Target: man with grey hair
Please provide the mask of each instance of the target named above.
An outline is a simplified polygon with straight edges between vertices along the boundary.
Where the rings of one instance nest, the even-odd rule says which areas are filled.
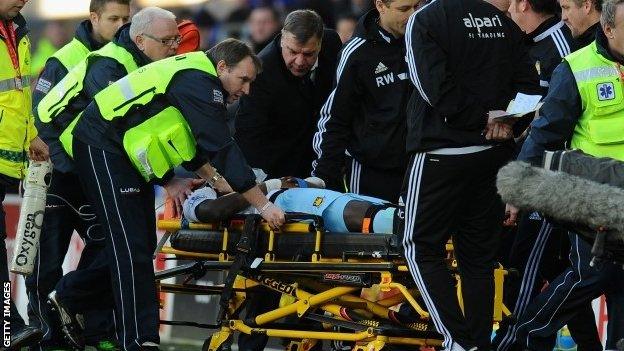
[[[151,61],[155,61],[175,55],[175,52],[180,42],[180,37],[175,16],[172,12],[156,7],[146,7],[133,16],[129,29],[129,34],[132,41],[136,44],[137,48],[145,54]]]
[[[136,13],[132,18],[132,22],[121,27],[110,43],[86,58],[86,65],[78,65],[44,97],[38,107],[39,118],[50,111],[42,107],[64,103],[63,112],[55,116],[52,122],[65,130],[74,127],[70,125],[91,101],[98,92],[140,67],[175,54],[180,38],[175,17],[170,11],[155,7],[147,7]],[[144,291],[154,291],[155,282],[145,281],[137,284],[135,306],[128,306],[127,301],[122,307],[119,301],[112,301],[105,299],[90,299],[85,307],[83,296],[88,296],[89,290],[96,287],[103,291],[102,284],[111,284],[110,271],[119,265],[116,258],[106,254],[107,249],[99,251],[91,264],[87,267],[67,274],[58,283],[55,290],[50,295],[50,301],[61,318],[63,331],[70,343],[75,347],[80,349],[84,348],[84,342],[76,316],[77,311],[89,310],[99,307],[114,307],[117,331],[123,349],[149,349],[158,345],[158,308],[155,298]],[[167,193],[174,201],[176,208],[180,208],[190,190],[193,180],[170,177],[162,183]],[[67,100],[63,92],[75,83],[76,77],[82,77],[82,89]],[[89,124],[86,130],[97,131],[108,130],[108,121],[102,120]],[[63,142],[68,154],[72,151],[71,142]],[[121,294],[131,294],[135,291],[122,291]],[[91,235],[103,239],[99,232]],[[130,289],[125,283],[119,289]],[[137,323],[122,322],[131,320]],[[93,189],[84,189],[85,193]],[[127,281],[133,277],[125,277]]]
[[[566,144],[587,154],[598,157],[610,157],[624,162],[624,132],[616,126],[624,124],[624,86],[621,79],[622,73],[620,66],[624,64],[624,0],[605,0],[602,6],[601,29],[596,34],[596,39],[589,45],[565,57],[563,62],[554,70],[548,92],[538,118],[533,121],[529,135],[517,159],[539,165],[545,150],[564,149]],[[553,348],[557,331],[576,315],[579,307],[603,294],[607,294],[607,306],[609,313],[608,332],[606,350],[617,350],[616,344],[624,335],[624,327],[621,308],[624,288],[624,274],[622,268],[608,261],[598,265],[589,265],[592,258],[591,245],[570,231],[570,266],[544,290],[517,320],[517,341],[520,347],[530,350],[549,350]]]

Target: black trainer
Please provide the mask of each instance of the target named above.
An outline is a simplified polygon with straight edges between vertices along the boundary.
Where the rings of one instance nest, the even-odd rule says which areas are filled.
[[[70,313],[59,300],[56,295],[56,291],[52,291],[48,296],[48,303],[52,306],[52,310],[57,314],[61,322],[62,327],[62,331],[65,336],[67,342],[73,347],[78,350],[84,350],[85,346],[85,342],[82,333],[83,327],[77,320],[75,315]]]

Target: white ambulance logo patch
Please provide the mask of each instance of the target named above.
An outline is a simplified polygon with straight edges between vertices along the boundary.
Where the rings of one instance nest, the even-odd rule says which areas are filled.
[[[47,94],[49,91],[52,85],[53,84],[49,81],[42,78],[41,77],[38,81],[35,89],[45,94]]]
[[[219,90],[215,89],[213,89],[213,98],[214,102],[220,103],[224,103],[223,93]]]
[[[604,82],[606,83],[601,83],[597,85],[597,93],[599,101],[611,100],[615,98],[615,92],[613,83],[609,82]]]

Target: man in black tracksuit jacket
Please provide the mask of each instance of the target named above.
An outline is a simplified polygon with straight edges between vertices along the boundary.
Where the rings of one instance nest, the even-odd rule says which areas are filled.
[[[313,146],[318,158],[313,164],[313,175],[324,180],[327,188],[339,191],[345,191],[344,181],[348,186],[349,192],[372,196],[393,202],[398,201],[407,163],[405,149],[406,121],[406,105],[412,90],[408,77],[405,56],[404,27],[396,29],[395,35],[382,27],[379,10],[373,9],[360,18],[353,37],[344,45],[339,62],[336,87],[321,110],[321,115],[313,142]],[[391,7],[397,4],[389,1],[388,8],[382,1],[380,6],[386,7],[384,16],[397,13],[405,18],[405,23],[419,1],[405,5],[405,13]],[[343,180],[343,169],[346,165],[347,180]],[[345,149],[350,156],[345,157]]]
[[[410,269],[438,331],[445,336],[444,347],[449,350],[490,349],[493,309],[493,272],[504,210],[496,191],[495,180],[498,169],[512,157],[513,146],[508,143],[500,144],[491,140],[508,140],[512,137],[510,127],[488,120],[488,111],[504,110],[517,93],[540,94],[535,64],[529,58],[522,33],[515,23],[492,5],[480,0],[436,0],[416,12],[410,19],[406,32],[406,46],[410,79],[416,88],[408,106],[407,150],[411,155],[405,185],[406,212],[403,244]],[[452,233],[460,271],[465,315],[460,309],[455,290],[455,280],[449,272],[444,259],[445,244]]]
[[[576,45],[576,49],[579,49],[588,45],[595,40],[597,32],[602,30],[600,24],[600,22],[597,22],[590,27],[580,36],[576,38],[574,38],[575,40]]]
[[[535,30],[528,34],[529,46],[529,55],[536,66],[539,76],[539,83],[542,88],[542,95],[545,96],[548,90],[550,80],[552,73],[563,57],[575,50],[575,45],[569,30],[557,15],[553,14],[550,18],[541,23]]]
[[[274,178],[289,175],[305,178],[309,176],[314,155],[312,148],[312,141],[321,107],[332,90],[337,61],[338,53],[342,44],[336,32],[325,28],[321,40],[321,46],[316,65],[306,74],[300,77],[293,75],[286,65],[283,57],[281,43],[285,29],[258,54],[263,63],[263,70],[254,81],[250,95],[241,98],[235,121],[235,138],[249,163],[252,167],[264,169],[269,178]]]
[[[104,245],[97,230],[88,229],[96,223],[93,219],[87,220],[82,216],[74,212],[70,205],[77,209],[85,210],[86,199],[81,191],[77,191],[75,184],[79,184],[78,175],[74,173],[74,165],[61,146],[59,139],[61,131],[52,124],[41,123],[40,118],[34,118],[40,136],[50,148],[50,155],[54,168],[51,185],[48,191],[49,197],[47,201],[38,255],[33,274],[27,277],[25,281],[29,298],[28,311],[31,324],[39,325],[44,333],[44,338],[38,348],[64,345],[60,326],[58,326],[46,299],[63,274],[62,265],[69,246],[71,237],[75,228],[86,244],[78,266],[78,270],[87,267]],[[33,113],[37,116],[37,106],[50,89],[65,77],[71,67],[65,67],[60,60],[53,56],[46,63],[33,93]],[[113,332],[112,310],[104,310],[85,314],[85,335],[88,345],[106,339],[114,339]],[[102,22],[107,21],[109,16],[121,15],[117,21],[106,22],[102,30],[114,34],[114,29],[127,22],[129,7],[123,4],[111,2],[113,6],[95,10]],[[99,42],[96,38],[107,40],[102,33],[95,33],[90,19],[79,23],[75,36],[90,52],[100,49],[107,42]],[[104,12],[112,8],[120,12]]]

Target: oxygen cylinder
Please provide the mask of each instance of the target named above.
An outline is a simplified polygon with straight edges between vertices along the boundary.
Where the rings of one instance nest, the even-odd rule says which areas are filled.
[[[47,190],[50,184],[52,170],[53,168],[51,163],[47,161],[39,162],[31,161],[24,183],[24,194],[21,206],[13,253],[13,257],[10,268],[11,272],[24,275],[30,275],[33,270],[39,243],[40,234],[45,210]]]

